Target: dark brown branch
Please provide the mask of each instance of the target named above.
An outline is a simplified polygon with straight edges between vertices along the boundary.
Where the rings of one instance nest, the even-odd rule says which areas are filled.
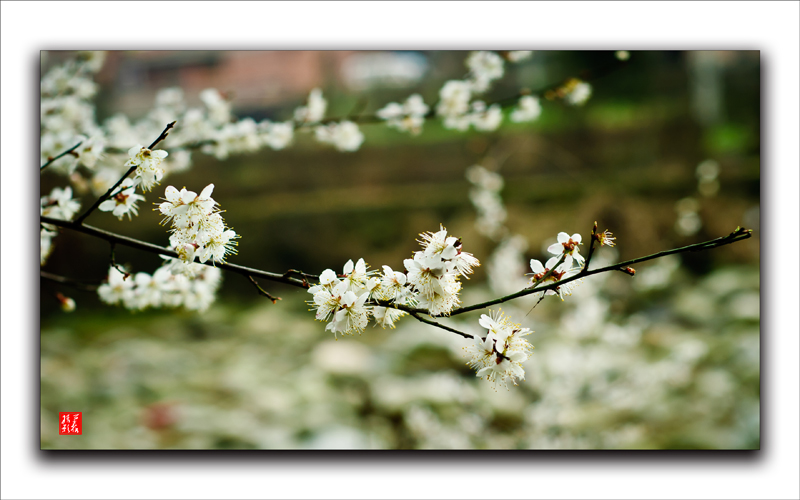
[[[247,276],[249,280],[257,289],[260,295],[264,296],[270,300],[271,300],[274,305],[278,300],[283,300],[279,297],[275,297],[270,294],[263,289],[252,276]]]
[[[41,222],[72,230],[102,239],[106,241],[143,251],[175,258],[179,258],[178,253],[170,249],[86,225],[78,224],[77,222],[67,221],[41,216]],[[308,283],[303,280],[265,271],[227,263],[214,263],[210,261],[202,264],[226,270],[246,276],[251,276],[282,283],[302,288],[309,288]]]
[[[594,252],[595,242],[597,239],[597,230],[598,226],[595,220],[593,227],[590,239],[590,244],[581,274],[585,273],[587,271]]]
[[[552,290],[572,281],[592,275],[610,271],[622,271],[633,276],[635,272],[630,266],[634,264],[674,254],[706,250],[748,239],[752,236],[752,230],[737,227],[733,232],[726,236],[688,246],[664,251],[589,271],[582,272],[568,278],[543,286],[536,285],[506,296],[473,305],[458,308],[450,312],[449,317],[481,309],[532,294]],[[179,258],[178,254],[173,250],[78,223],[40,216],[41,222],[77,231],[114,243],[156,254]],[[278,274],[228,263],[218,263],[208,262],[202,264],[212,266],[239,274],[249,278],[257,277],[306,289],[310,287],[306,277],[313,278],[317,277],[292,270],[282,274]],[[382,300],[368,302],[369,304],[389,307],[409,313],[419,321],[471,338],[472,337],[462,332],[421,317],[420,313],[430,315],[428,311]],[[293,278],[288,275],[298,273],[302,275],[302,279]],[[547,273],[538,283],[547,277]]]
[[[75,223],[80,224],[96,209],[106,200],[112,197],[114,192],[122,183],[126,178],[136,170],[137,166],[132,166],[127,171],[118,181],[87,210],[75,220]],[[174,121],[167,125],[160,135],[147,149],[152,150],[155,146],[166,138],[170,130],[175,126],[176,122]]]
[[[59,159],[69,154],[73,154],[75,157],[79,155],[73,151],[78,148],[82,143],[82,141],[77,144],[71,148],[63,152],[55,157],[49,158],[45,164],[40,167],[40,172],[52,164]]]
[[[40,271],[40,278],[53,282],[68,286],[85,291],[96,291],[99,285],[80,281],[43,271]]]
[[[752,230],[737,227],[733,232],[726,236],[704,242],[670,250],[664,251],[597,269],[580,273],[552,284],[526,289],[519,292],[485,302],[456,309],[450,312],[450,316],[481,309],[531,294],[549,290],[553,290],[564,284],[592,275],[610,271],[622,271],[632,276],[636,271],[628,266],[638,263],[674,254],[706,250],[748,239],[752,236]]]

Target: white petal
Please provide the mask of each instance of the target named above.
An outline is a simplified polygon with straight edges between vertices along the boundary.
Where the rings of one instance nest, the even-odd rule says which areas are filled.
[[[567,233],[563,232],[559,232],[557,237],[557,241],[560,243],[564,243],[568,242],[570,237]]]
[[[202,191],[200,195],[200,198],[205,200],[206,199],[210,198],[213,192],[214,188],[214,184],[209,184],[209,185],[205,187]]]
[[[177,201],[180,197],[180,193],[176,188],[172,186],[168,186],[165,191],[165,196],[167,200],[173,202]]]
[[[337,280],[337,277],[334,271],[330,269],[327,269],[321,273],[320,278],[320,284],[325,285],[333,282]]]
[[[581,241],[582,239],[580,234],[576,233],[571,236],[571,239],[577,243],[581,243]]]
[[[344,294],[347,289],[348,285],[348,281],[340,281],[334,288],[332,294],[336,297],[340,297]]]
[[[348,275],[352,272],[354,268],[354,264],[352,260],[352,259],[346,263],[343,270],[343,274]]]
[[[458,253],[454,246],[451,245],[447,247],[441,252],[441,258],[447,260],[453,259]]]
[[[531,259],[530,261],[530,265],[532,272],[537,274],[542,272],[544,271],[544,267],[541,262],[535,259]]]
[[[116,208],[117,204],[115,199],[110,199],[106,200],[97,207],[101,211],[106,212],[114,210]]]
[[[354,292],[352,291],[348,291],[343,295],[342,302],[349,307],[355,302],[357,298]]]
[[[562,244],[560,243],[554,243],[548,247],[548,251],[553,254],[559,255],[563,252],[564,248]]]

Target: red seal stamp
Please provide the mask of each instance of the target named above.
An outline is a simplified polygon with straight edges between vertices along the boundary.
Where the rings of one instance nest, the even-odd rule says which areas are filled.
[[[59,435],[82,435],[82,412],[59,412]]]

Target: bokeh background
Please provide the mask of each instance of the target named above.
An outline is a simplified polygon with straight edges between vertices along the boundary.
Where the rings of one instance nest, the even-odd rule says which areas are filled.
[[[378,124],[360,126],[366,140],[358,152],[340,153],[299,133],[289,149],[229,157],[223,161],[196,153],[193,169],[166,178],[165,183],[198,191],[212,181],[226,220],[242,237],[233,263],[274,271],[293,268],[316,273],[362,257],[376,269],[385,263],[397,270],[417,247],[416,234],[446,225],[483,264],[461,292],[465,304],[507,293],[519,274],[512,256],[541,259],[559,231],[588,235],[594,220],[617,235],[618,247],[597,253],[597,262],[623,260],[728,234],[738,225],[754,229],[754,238],[734,245],[639,264],[635,278],[618,273],[590,277],[564,303],[551,296],[529,313],[535,301],[527,298],[502,306],[516,321],[536,331],[528,338],[536,347],[520,386],[496,391],[465,365],[464,339],[405,317],[394,331],[369,327],[363,335],[336,340],[312,317],[304,291],[264,282],[262,286],[284,299],[274,305],[258,295],[244,277],[226,274],[216,303],[207,311],[153,310],[135,313],[101,304],[95,294],[41,281],[41,432],[43,448],[135,449],[456,448],[551,449],[750,449],[759,448],[759,275],[760,69],[758,52],[633,52],[627,62],[592,82],[593,96],[580,108],[544,100],[541,118],[529,124],[505,123],[492,133],[447,131],[434,118],[416,138]],[[201,90],[212,86],[230,95],[236,116],[286,121],[314,87],[322,88],[329,103],[327,117],[372,111],[417,92],[432,106],[444,81],[465,76],[464,52],[111,52],[96,79],[101,87],[96,100],[98,122],[120,111],[135,119],[148,113],[158,89],[179,85],[192,105]],[[542,87],[615,62],[614,52],[545,52],[507,68],[486,98],[491,100]],[[508,235],[519,235],[504,246],[478,232],[466,169],[476,163],[503,175]],[[107,274],[108,244],[81,234],[62,232],[43,271],[100,282]],[[167,244],[167,233],[146,205],[157,200],[151,193],[134,222],[120,221],[106,213],[94,213],[87,223],[158,244]],[[115,258],[135,271],[153,272],[160,258],[118,246]],[[83,436],[58,436],[58,411],[83,411]],[[478,333],[478,311],[443,321],[465,331]],[[42,175],[42,194],[65,184],[65,178],[49,171]],[[74,313],[60,311],[57,291],[77,300]],[[43,71],[74,53],[43,53]]]

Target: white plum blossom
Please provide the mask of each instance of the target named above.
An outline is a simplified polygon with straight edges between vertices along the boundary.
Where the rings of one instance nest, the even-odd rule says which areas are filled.
[[[327,106],[327,102],[323,97],[322,92],[319,88],[315,88],[310,93],[307,101],[307,105],[296,108],[294,112],[294,121],[301,124],[307,124],[319,122],[324,117]]]
[[[200,264],[185,264],[180,260],[162,256],[166,262],[151,275],[143,272],[130,275],[125,279],[123,274],[113,267],[109,269],[108,283],[98,288],[98,294],[102,301],[111,304],[121,303],[126,309],[137,311],[149,308],[172,307],[183,307],[189,310],[205,311],[213,302],[221,280],[221,270]],[[173,273],[173,269],[176,265],[193,268],[182,274]]]
[[[231,117],[231,105],[222,95],[217,89],[211,88],[203,90],[200,94],[200,99],[206,106],[208,111],[207,118],[215,125],[220,125],[228,123]]]
[[[369,321],[369,317],[370,313],[365,304],[369,294],[366,292],[357,297],[355,293],[351,291],[346,291],[342,297],[339,310],[335,312],[332,321],[326,326],[326,330],[333,331],[336,338],[338,333],[350,335],[363,332]]]
[[[133,295],[134,279],[129,275],[124,274],[115,267],[109,267],[109,273],[107,283],[102,284],[97,291],[100,298],[103,302],[110,304],[116,304],[122,301],[130,300]]]
[[[105,140],[103,136],[98,134],[91,137],[79,136],[78,139],[81,143],[79,147],[75,151],[78,155],[78,161],[84,166],[89,169],[94,169],[100,159],[104,158]]]
[[[203,263],[210,259],[213,263],[224,262],[227,254],[235,254],[235,239],[240,238],[231,228],[227,228],[218,208],[217,202],[211,197],[215,185],[209,184],[198,194],[185,188],[180,191],[169,185],[165,191],[165,201],[159,205],[159,210],[165,217],[161,224],[171,221],[172,225],[170,243],[185,264],[191,264],[196,257]],[[175,266],[173,272],[185,272],[187,268]]]
[[[472,267],[479,266],[479,261],[472,254],[462,251],[462,244],[461,239],[453,236],[448,237],[446,229],[440,225],[440,231],[433,233],[431,232],[421,233],[419,242],[423,247],[425,256],[439,256],[446,264],[447,268],[450,272],[454,271],[465,277],[473,272]]]
[[[70,186],[63,188],[55,187],[48,196],[45,196],[40,199],[41,209],[41,215],[49,217],[68,221],[71,220],[80,208],[80,202],[72,198],[73,192]]]
[[[226,159],[230,154],[249,153],[257,151],[260,147],[262,142],[258,134],[258,127],[255,121],[250,118],[246,118],[234,123],[226,123],[214,134],[215,144],[207,148],[218,160]]]
[[[469,81],[474,92],[484,92],[488,89],[492,81],[502,78],[504,71],[504,61],[497,53],[488,51],[475,51],[470,53],[465,62],[470,71],[470,77]]]
[[[520,364],[527,360],[534,347],[523,337],[531,334],[531,330],[513,322],[500,310],[495,314],[481,316],[479,324],[488,331],[485,337],[475,336],[472,344],[464,349],[470,357],[467,364],[477,372],[476,376],[494,382],[495,386],[502,384],[508,387],[508,380],[516,385],[518,381],[524,379],[524,370]]]
[[[356,332],[361,333],[368,323],[373,308],[365,304],[372,294],[378,295],[380,288],[380,280],[372,276],[375,271],[367,271],[368,267],[362,258],[354,264],[351,258],[344,266],[341,280],[332,269],[327,269],[319,275],[319,284],[309,288],[307,292],[313,294],[313,301],[308,303],[316,310],[316,320],[329,322],[325,329],[336,333],[352,334]]]
[[[53,248],[52,240],[58,233],[52,226],[43,224],[40,233],[40,265],[44,265]]]
[[[472,103],[470,117],[472,125],[479,131],[494,131],[500,126],[503,117],[502,110],[499,104],[494,104],[488,107],[483,101],[476,101]]]
[[[361,333],[365,328],[369,320],[370,310],[365,304],[369,294],[365,292],[358,295],[353,291],[348,289],[348,284],[345,280],[335,284],[332,288],[323,284],[309,289],[309,293],[313,293],[313,300],[310,304],[316,308],[316,319],[320,321],[329,321],[326,330],[333,331],[337,339],[339,332],[348,335],[356,332]],[[328,285],[333,283],[329,272],[327,278]]]
[[[101,203],[98,207],[99,211],[110,212],[120,220],[126,215],[131,219],[131,214],[138,215],[138,209],[136,205],[138,201],[144,200],[144,196],[139,195],[135,193],[135,185],[133,180],[129,178],[123,181],[118,191],[115,195]]]
[[[475,187],[469,191],[470,200],[478,212],[478,217],[475,224],[476,229],[482,234],[493,239],[499,239],[506,230],[503,224],[508,216],[500,195],[504,183],[503,178],[498,173],[490,171],[479,165],[473,165],[466,170],[466,177]]]
[[[589,83],[581,81],[573,81],[570,85],[569,91],[565,97],[565,101],[569,104],[575,106],[583,105],[590,97],[592,93],[592,88]]]
[[[537,119],[541,113],[541,105],[537,96],[524,96],[519,99],[517,107],[510,113],[510,120],[515,123],[532,121]]]
[[[396,327],[395,322],[400,318],[408,314],[403,311],[389,307],[374,306],[372,312],[376,326],[380,326],[384,329],[388,328],[393,329]]]
[[[387,121],[387,125],[402,131],[407,131],[415,135],[421,133],[424,121],[429,109],[419,94],[413,94],[402,104],[391,102],[376,112],[376,116]]]
[[[391,267],[384,265],[383,268],[384,273],[381,282],[380,289],[378,293],[379,297],[384,300],[395,300],[402,296],[406,291],[405,286],[407,281],[407,277],[403,272],[393,271]]]
[[[363,258],[360,258],[355,265],[351,259],[345,264],[343,270],[343,280],[347,285],[347,290],[352,291],[357,293],[362,290],[368,288],[367,283],[373,272],[367,272],[367,266]]]
[[[332,287],[323,285],[309,288],[308,292],[313,294],[313,302],[310,304],[316,308],[316,319],[320,321],[327,321],[331,319],[333,315],[341,306],[344,294],[347,292],[347,284],[339,281],[334,275],[333,280],[335,281],[330,281],[330,275],[328,280],[326,285],[333,285]]]
[[[344,121],[337,123],[332,123],[328,125],[322,125],[315,128],[315,134],[316,138],[319,142],[331,144],[339,151],[357,151],[360,147],[364,140],[364,136],[354,122],[348,121]]]
[[[472,93],[471,87],[468,82],[457,80],[452,80],[445,83],[439,93],[439,102],[436,109],[437,114],[445,118],[455,118],[464,115],[469,109],[469,103]]]
[[[150,191],[155,185],[159,184],[164,174],[164,170],[162,166],[162,162],[169,154],[163,150],[151,150],[139,144],[129,149],[128,154],[130,158],[125,164],[126,167],[136,167],[134,180],[136,184],[141,186],[144,192]]]
[[[515,63],[520,62],[529,58],[533,55],[533,51],[525,50],[520,50],[516,51],[509,51],[506,56],[509,61]]]
[[[579,246],[582,240],[580,234],[576,233],[571,236],[565,232],[560,232],[557,236],[557,242],[548,247],[548,251],[552,254],[559,256],[563,255],[565,256],[564,263],[567,269],[571,267],[574,259],[581,268],[585,261],[584,257],[579,253]]]
[[[467,131],[471,125],[477,130],[484,131],[492,131],[497,129],[501,123],[503,118],[502,109],[497,103],[487,107],[484,101],[477,100],[471,103],[468,108],[468,111],[463,114],[446,116],[443,123],[445,128],[454,129],[461,131]]]
[[[293,141],[294,133],[294,125],[292,121],[278,123],[274,123],[268,120],[265,120],[259,123],[260,137],[262,142],[274,150],[281,150],[287,147]]]
[[[580,268],[572,268],[565,262],[557,265],[561,257],[551,257],[544,265],[539,261],[535,259],[530,259],[530,268],[533,273],[530,281],[531,285],[541,286],[559,282],[565,279],[573,276],[580,272]],[[553,290],[546,290],[545,295],[558,295],[563,302],[565,295],[571,295],[573,290],[582,282],[582,278],[558,286]],[[535,296],[541,298],[543,292],[538,292]]]

